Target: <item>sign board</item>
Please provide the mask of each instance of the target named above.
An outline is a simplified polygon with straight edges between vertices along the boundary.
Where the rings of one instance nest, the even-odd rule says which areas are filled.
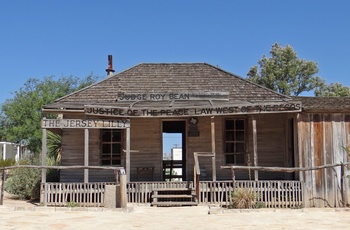
[[[75,128],[102,129],[122,129],[129,128],[130,126],[130,120],[127,119],[123,120],[93,120],[85,119],[87,120],[81,119],[43,119],[42,122],[42,128]]]
[[[161,101],[182,100],[229,100],[229,93],[227,92],[202,92],[196,93],[190,92],[192,93],[186,92],[179,92],[175,93],[118,93],[118,95],[115,101]]]
[[[243,114],[255,114],[270,113],[301,112],[301,102],[290,102],[288,103],[269,103],[241,105],[233,105],[217,107],[218,106],[206,107],[199,107],[177,108],[170,107],[162,108],[137,108],[105,106],[100,106],[88,105],[84,107],[85,114],[90,115],[102,116],[119,117],[177,117],[200,116],[228,115]]]

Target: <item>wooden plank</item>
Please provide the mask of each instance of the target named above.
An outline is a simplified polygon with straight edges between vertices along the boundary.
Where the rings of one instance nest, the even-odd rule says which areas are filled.
[[[1,183],[0,198],[0,205],[3,205],[4,189],[5,184],[6,174],[5,170],[2,170],[1,173]]]
[[[126,191],[127,185],[127,175],[120,175],[120,196],[121,202],[120,200],[121,208],[127,208],[127,189]]]
[[[89,129],[84,129],[84,166],[88,166],[89,164]],[[89,181],[89,171],[88,169],[84,169],[84,183],[88,183]]]
[[[46,166],[46,162],[47,148],[47,131],[46,129],[42,129],[42,154],[41,152],[42,159],[41,157],[42,162],[42,166]],[[46,181],[46,168],[42,168],[42,176],[41,183],[45,183]]]
[[[215,181],[216,181],[216,150],[215,140],[216,142],[215,133],[215,116],[211,117],[211,139],[212,153],[215,155],[212,158],[212,180]]]
[[[256,120],[255,116],[252,116],[252,121],[253,137],[253,154],[254,162],[254,166],[256,166],[258,165],[258,161],[257,144],[257,135]],[[257,181],[258,181],[258,171],[256,170],[254,170],[254,180]]]

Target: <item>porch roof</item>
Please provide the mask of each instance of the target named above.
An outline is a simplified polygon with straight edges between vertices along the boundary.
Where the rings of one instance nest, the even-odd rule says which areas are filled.
[[[336,112],[340,113],[343,112],[350,112],[350,97],[303,97],[297,96],[299,97],[291,97],[295,100],[301,101],[302,105],[302,110],[306,112]]]

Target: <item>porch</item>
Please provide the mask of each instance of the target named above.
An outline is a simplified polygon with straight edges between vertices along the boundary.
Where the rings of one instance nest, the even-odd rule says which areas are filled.
[[[303,195],[302,183],[299,181],[212,181],[199,181],[199,196],[195,198],[198,205],[213,205],[226,206],[231,203],[231,194],[236,189],[243,188],[247,188],[256,194],[255,200],[267,208],[299,208],[303,206]],[[72,204],[78,205],[81,207],[104,207],[105,187],[107,183],[41,183],[41,190],[44,197],[44,203],[48,206],[68,206]],[[148,204],[152,206],[154,191],[161,189],[166,189],[183,188],[195,190],[193,181],[185,182],[157,182],[131,182],[127,183],[127,202],[133,204]],[[116,185],[116,183],[108,183]]]

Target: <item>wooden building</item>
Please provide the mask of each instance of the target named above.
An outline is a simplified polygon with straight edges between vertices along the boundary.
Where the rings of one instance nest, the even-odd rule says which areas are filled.
[[[288,97],[275,92],[214,66],[204,63],[159,63],[155,64],[140,64],[114,75],[111,66],[106,70],[110,73],[106,79],[57,100],[52,104],[42,107],[45,114],[59,114],[59,119],[43,119],[42,125],[44,133],[48,130],[60,133],[63,147],[61,162],[62,166],[117,166],[125,168],[128,180],[129,202],[152,202],[151,193],[163,186],[186,186],[197,187],[200,197],[197,203],[213,203],[228,202],[230,192],[237,186],[253,186],[261,195],[259,199],[269,207],[290,207],[294,206],[319,207],[330,206],[335,207],[347,205],[348,180],[344,176],[347,172],[347,167],[338,167],[315,170],[296,171],[234,170],[234,178],[232,171],[222,166],[256,166],[290,168],[310,168],[329,164],[346,163],[348,158],[344,147],[349,146],[350,112],[350,98],[341,98]],[[115,178],[113,171],[93,169],[60,170],[60,184],[114,182]],[[174,159],[165,159],[163,149],[167,144],[167,138],[172,134],[177,135],[182,152],[182,157]],[[200,174],[199,183],[194,183],[197,173]],[[43,176],[43,187],[49,185]]]

